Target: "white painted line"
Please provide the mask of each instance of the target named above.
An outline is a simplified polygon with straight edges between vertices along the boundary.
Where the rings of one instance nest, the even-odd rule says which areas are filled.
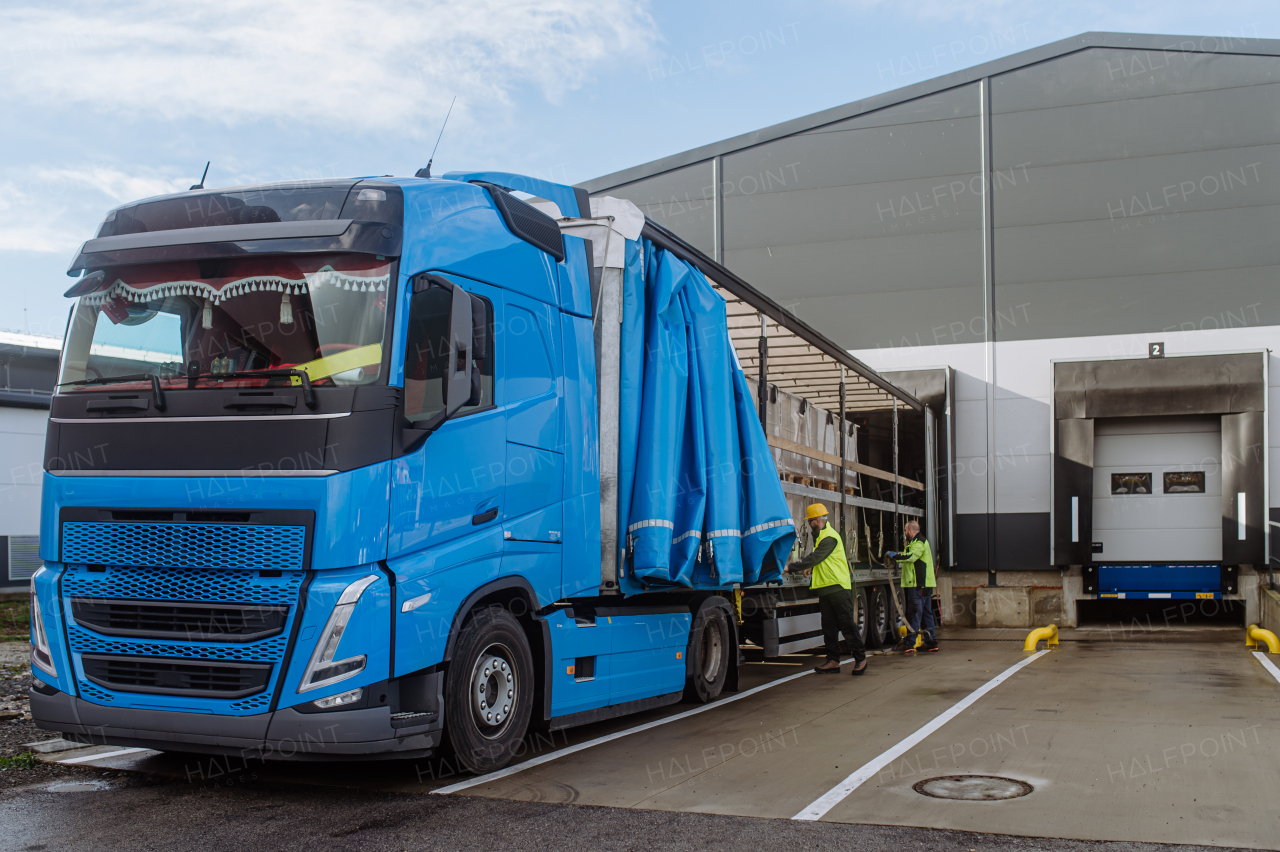
[[[1280,670],[1268,657],[1265,653],[1258,651],[1253,651],[1254,655],[1277,681],[1280,682]]]
[[[874,776],[887,765],[917,745],[983,696],[1019,670],[1050,651],[1043,650],[1021,661],[992,679],[941,714],[907,738],[853,772],[836,786],[791,818],[794,820],[818,820],[865,782]]]
[[[63,764],[74,764],[85,763],[101,759],[106,759],[153,750],[145,748],[138,748],[126,748],[117,750],[64,759],[56,762]]]
[[[520,772],[574,753],[633,734],[648,730],[710,710],[715,709],[774,687],[814,673],[812,669],[804,671],[776,680],[723,699],[677,714],[532,758],[527,761],[431,791],[434,794],[449,794],[516,774]],[[842,665],[850,663],[850,659],[842,661]]]

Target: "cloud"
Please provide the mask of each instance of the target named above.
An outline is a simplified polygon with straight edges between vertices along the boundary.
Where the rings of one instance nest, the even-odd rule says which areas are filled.
[[[0,251],[22,251],[42,253],[68,254],[93,235],[94,227],[110,207],[141,198],[180,191],[188,187],[192,179],[155,171],[130,173],[114,167],[94,165],[84,167],[38,168],[23,172],[22,176],[0,180]]]
[[[506,103],[530,87],[552,102],[588,81],[595,71],[626,56],[644,54],[659,37],[643,0],[425,0],[395,4],[350,0],[223,0],[217,3],[163,0],[123,0],[109,4],[82,2],[56,8],[31,3],[0,8],[0,66],[7,80],[0,98],[46,109],[52,106],[87,108],[118,118],[206,119],[231,126],[265,120],[350,131],[408,127],[420,133],[436,126],[453,94],[460,96],[454,119],[465,116],[475,104]]]

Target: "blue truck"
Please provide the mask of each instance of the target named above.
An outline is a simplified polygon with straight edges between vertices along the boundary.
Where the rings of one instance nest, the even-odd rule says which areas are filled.
[[[514,174],[476,171],[437,178],[356,178],[190,191],[115,208],[70,265],[72,305],[45,445],[40,570],[32,580],[32,717],[72,741],[296,761],[414,757],[450,751],[469,772],[488,772],[509,763],[530,727],[559,729],[685,700],[707,702],[736,687],[743,643],[779,648],[777,608],[805,604],[804,591],[786,587],[779,572],[796,548],[796,501],[827,494],[856,543],[876,510],[881,546],[904,513],[931,517],[937,490],[926,455],[899,471],[898,416],[930,424],[928,407],[854,359],[701,252],[646,218],[632,203]],[[782,388],[839,414],[839,456],[765,432],[769,401]],[[841,485],[779,476],[778,459],[809,452]],[[883,459],[892,423],[892,470],[855,462],[857,423],[865,425],[865,452]],[[787,646],[814,643],[811,624]]]

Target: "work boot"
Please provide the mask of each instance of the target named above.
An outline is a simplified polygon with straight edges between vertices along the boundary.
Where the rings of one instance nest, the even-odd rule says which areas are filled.
[[[936,640],[930,642],[926,642],[919,650],[926,652],[938,652],[940,649]]]
[[[905,653],[909,650],[913,649],[913,645],[908,643],[907,639],[903,639],[891,649],[891,652],[896,653]]]
[[[867,658],[864,658],[863,660],[856,662],[851,672],[852,676],[861,676],[865,674],[868,666]]]
[[[825,663],[818,667],[814,668],[814,672],[821,674],[838,674],[840,671],[840,666],[837,661],[827,660]]]

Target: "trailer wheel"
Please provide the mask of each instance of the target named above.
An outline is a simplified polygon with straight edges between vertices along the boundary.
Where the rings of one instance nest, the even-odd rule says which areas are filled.
[[[459,762],[469,771],[480,774],[496,770],[508,764],[523,740],[530,720],[534,685],[532,656],[526,635],[516,618],[502,607],[492,606],[477,611],[459,634],[454,655],[446,674],[445,693],[445,721],[450,743]]]
[[[870,622],[868,628],[869,637],[867,643],[869,647],[880,647],[886,644],[890,634],[890,605],[883,586],[877,586],[870,593]]]
[[[855,593],[854,605],[855,609],[855,621],[864,644],[870,645],[871,640],[870,630],[873,619],[869,604],[867,591],[859,588]]]
[[[736,660],[737,648],[732,646],[730,639],[731,633],[726,610],[710,599],[703,602],[693,620],[686,652],[686,686],[684,692],[684,700],[696,703],[708,703],[719,696],[724,686],[731,660]]]

